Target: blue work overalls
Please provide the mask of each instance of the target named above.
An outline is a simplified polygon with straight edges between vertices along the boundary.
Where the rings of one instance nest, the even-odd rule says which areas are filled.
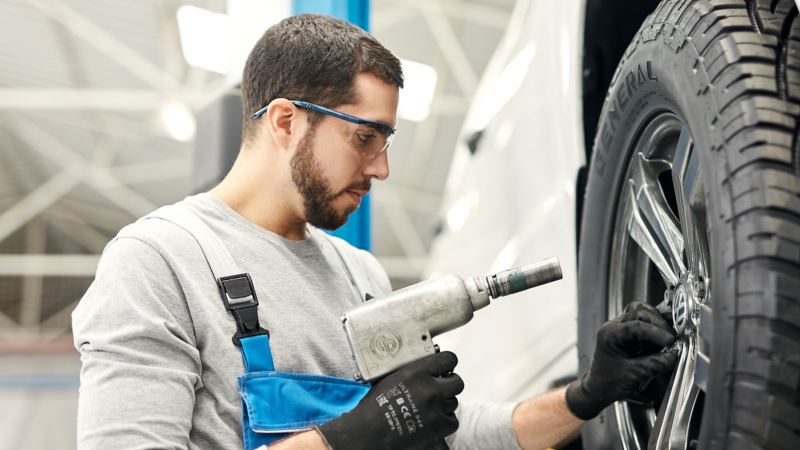
[[[251,450],[273,442],[290,434],[322,424],[354,408],[369,390],[370,385],[348,379],[319,375],[279,372],[275,370],[269,342],[269,332],[260,327],[257,312],[258,300],[249,274],[238,270],[233,258],[219,238],[198,216],[182,205],[170,205],[161,208],[148,215],[145,219],[162,219],[176,224],[191,234],[200,246],[212,271],[226,310],[232,314],[236,322],[237,331],[233,338],[233,344],[240,348],[244,365],[244,374],[238,377],[238,387],[242,403],[242,425],[245,450]],[[353,278],[338,249],[334,246],[353,284]]]

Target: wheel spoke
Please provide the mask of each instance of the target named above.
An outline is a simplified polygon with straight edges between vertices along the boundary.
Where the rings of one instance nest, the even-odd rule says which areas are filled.
[[[698,226],[705,230],[704,225],[697,220],[705,221],[704,200],[701,196],[702,190],[702,177],[699,170],[700,159],[689,133],[688,128],[682,127],[672,162],[672,176],[682,233],[684,238],[688,267],[695,272],[705,276],[705,260],[699,234],[697,232]]]
[[[613,264],[609,293],[615,304],[624,304],[628,298],[646,298],[668,322],[672,322],[679,337],[675,345],[679,352],[679,358],[658,409],[624,401],[614,407],[620,433],[626,438],[626,449],[685,450],[696,440],[703,400],[701,392],[707,390],[711,356],[712,316],[709,241],[705,192],[700,160],[704,149],[695,146],[688,129],[680,118],[670,113],[655,116],[641,131],[635,143],[622,190],[619,215],[614,229]],[[658,386],[659,396],[664,391],[662,378]],[[664,283],[655,276],[653,268],[657,270]]]
[[[670,381],[667,397],[663,400],[655,423],[651,432],[648,444],[648,450],[686,450],[687,446],[688,433],[693,409],[700,390],[694,382],[696,362],[696,353],[694,337],[690,337],[686,340],[679,341],[680,359]]]
[[[699,304],[699,323],[697,326],[697,354],[696,369],[694,377],[694,382],[702,391],[707,392],[707,385],[710,366],[710,358],[711,340],[713,336],[712,325],[713,327],[712,310],[708,305]]]
[[[659,161],[647,161],[641,154],[632,178],[629,182],[631,192],[632,212],[628,226],[628,231],[633,239],[654,263],[669,286],[676,286],[679,276],[685,269],[682,256],[684,245],[684,238],[678,225],[665,199],[657,181]]]

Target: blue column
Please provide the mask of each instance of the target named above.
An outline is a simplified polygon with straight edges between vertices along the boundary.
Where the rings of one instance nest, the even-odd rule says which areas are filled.
[[[323,14],[334,16],[354,24],[369,32],[370,0],[292,0],[292,14],[312,13]],[[356,247],[367,250],[371,250],[371,194],[362,198],[361,206],[351,214],[346,224],[337,230],[329,233],[347,241]]]

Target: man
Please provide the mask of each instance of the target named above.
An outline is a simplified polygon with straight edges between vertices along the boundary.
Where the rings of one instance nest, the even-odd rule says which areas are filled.
[[[395,129],[398,92],[403,83],[399,61],[373,38],[354,26],[326,16],[302,15],[289,18],[267,30],[249,55],[242,80],[242,100],[245,119],[242,145],[237,160],[225,179],[210,192],[190,197],[177,204],[203,220],[249,276],[260,303],[258,313],[259,325],[269,331],[267,353],[272,352],[267,370],[250,372],[242,339],[234,345],[230,338],[238,326],[224,305],[205,254],[191,234],[165,220],[143,219],[123,229],[104,251],[94,281],[72,316],[75,344],[83,356],[77,438],[83,448],[257,448],[266,428],[281,438],[268,441],[273,449],[315,449],[438,448],[445,436],[451,448],[545,448],[559,442],[614,401],[637,396],[652,377],[669,370],[676,361],[675,352],[640,353],[647,347],[663,348],[674,342],[673,332],[653,308],[638,304],[601,328],[591,369],[568,387],[519,404],[458,404],[456,397],[464,385],[453,372],[457,360],[451,352],[441,352],[408,365],[363,390],[348,413],[314,422],[310,429],[273,427],[294,409],[298,395],[281,396],[284,389],[294,392],[295,384],[267,391],[272,401],[258,403],[244,386],[253,375],[272,383],[277,372],[283,382],[300,375],[346,385],[355,368],[339,319],[343,311],[364,301],[365,293],[378,297],[391,292],[387,276],[373,257],[319,231],[340,227],[370,189],[372,180],[388,178],[387,148]],[[407,421],[396,421],[395,413],[413,405],[414,415]],[[278,417],[264,419],[263,404],[273,408]]]

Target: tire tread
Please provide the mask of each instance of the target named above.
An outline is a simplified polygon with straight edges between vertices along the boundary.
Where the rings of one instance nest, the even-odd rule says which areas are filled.
[[[730,154],[730,165],[725,182],[731,191],[731,222],[737,235],[735,261],[727,271],[738,280],[741,288],[736,299],[736,357],[731,377],[734,399],[729,412],[729,431],[723,448],[795,448],[800,441],[800,426],[797,419],[800,415],[800,269],[800,177],[798,141],[800,134],[800,26],[793,0],[766,1],[762,0],[740,1],[711,0],[690,2],[665,1],[653,15],[654,19],[644,28],[661,35],[666,45],[674,45],[676,29],[696,52],[695,69],[703,69],[710,83],[701,87],[697,94],[711,96],[718,110],[709,127],[721,127],[723,140],[713,143],[712,151]],[[758,281],[766,289],[755,291],[744,286],[759,286]],[[675,17],[669,13],[678,8],[682,8]],[[675,18],[670,24],[663,21],[670,17]]]
[[[708,151],[725,159],[726,165],[710,169],[718,172],[728,204],[720,205],[719,219],[732,230],[733,242],[726,249],[724,273],[712,276],[711,285],[731,283],[734,297],[727,308],[714,307],[714,314],[725,314],[733,322],[732,365],[721,381],[726,398],[714,405],[715,423],[728,425],[709,437],[709,449],[800,449],[800,24],[794,0],[664,0],[646,20],[624,54],[612,78],[606,104],[613,101],[612,94],[622,82],[623,69],[640,47],[663,43],[665,51],[684,52],[684,60],[690,61],[692,95],[705,96],[710,109],[707,126],[713,131]]]

